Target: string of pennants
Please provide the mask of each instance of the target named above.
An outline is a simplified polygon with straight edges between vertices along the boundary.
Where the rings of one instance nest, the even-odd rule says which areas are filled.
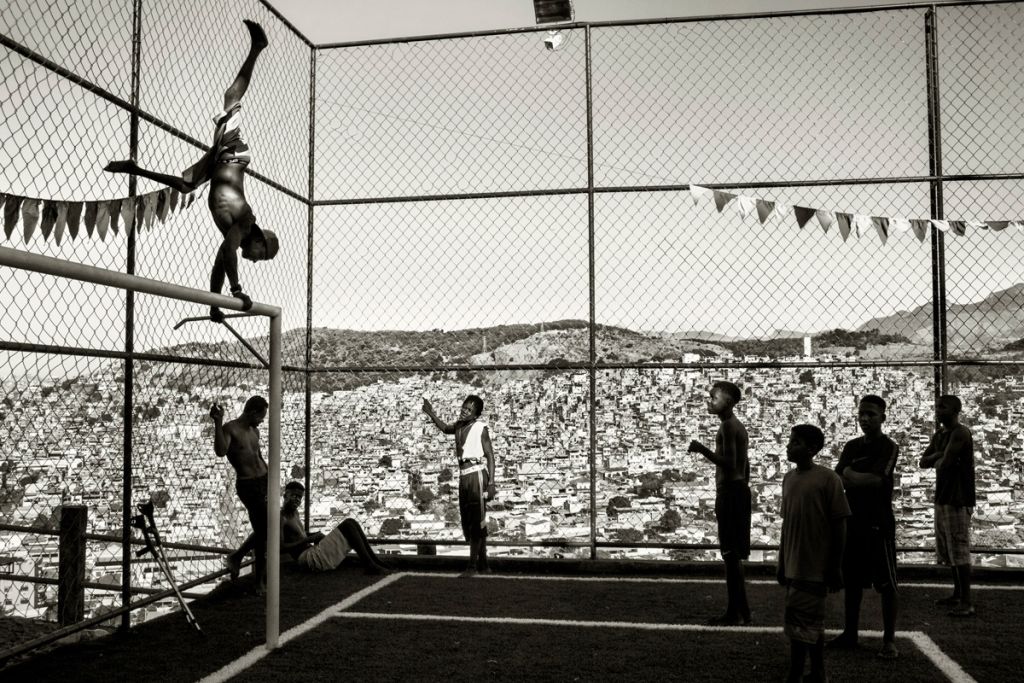
[[[866,233],[875,232],[884,245],[892,234],[912,232],[921,242],[927,237],[929,227],[959,236],[965,236],[968,229],[999,231],[1009,228],[1024,229],[1024,220],[998,221],[915,219],[837,212],[800,206],[788,207],[769,200],[722,191],[690,184],[690,193],[696,206],[703,200],[713,200],[719,214],[732,202],[742,219],[755,214],[763,225],[773,213],[780,214],[791,209],[798,225],[801,229],[814,220],[826,235],[831,227],[836,227],[845,242],[852,233],[858,237]]]
[[[169,214],[189,208],[203,189],[183,195],[174,189],[164,188],[147,194],[115,199],[91,201],[67,201],[36,198],[0,193],[0,208],[5,238],[10,241],[20,223],[24,243],[28,244],[38,229],[45,242],[52,238],[59,246],[66,237],[70,240],[77,239],[82,232],[90,239],[96,236],[104,242],[108,234],[118,235],[122,225],[126,233],[137,226],[140,233],[151,229],[157,219],[163,224]]]

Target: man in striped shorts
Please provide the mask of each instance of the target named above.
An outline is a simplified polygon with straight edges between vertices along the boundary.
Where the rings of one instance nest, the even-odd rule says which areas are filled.
[[[455,451],[460,470],[459,489],[459,504],[462,527],[465,539],[470,543],[470,564],[462,576],[471,576],[478,572],[488,572],[486,548],[486,503],[495,497],[494,474],[494,457],[487,425],[479,419],[484,407],[483,400],[477,395],[468,395],[463,403],[458,420],[453,425],[446,424],[437,417],[429,401],[424,399],[423,410],[439,430],[446,434],[455,434]]]

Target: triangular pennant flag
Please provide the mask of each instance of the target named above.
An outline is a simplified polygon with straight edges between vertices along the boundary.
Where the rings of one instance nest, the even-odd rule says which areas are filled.
[[[909,219],[903,218],[889,218],[889,230],[890,234],[904,233],[911,231],[911,223]]]
[[[916,237],[923,242],[928,232],[931,221],[926,219],[911,219],[910,221],[912,230]]]
[[[964,236],[966,233],[966,223],[963,221],[949,221],[950,232],[951,231],[957,236]]]
[[[132,198],[128,197],[123,200],[120,207],[121,218],[126,234],[130,234],[134,224],[134,208]]]
[[[56,221],[57,213],[56,202],[52,200],[44,200],[43,204],[40,228],[44,241],[48,240]],[[59,246],[60,242],[58,239],[57,243]]]
[[[971,220],[965,221],[967,227],[976,230],[987,230],[990,228],[986,222]]]
[[[883,245],[886,244],[889,233],[889,228],[890,222],[888,218],[884,217],[872,217],[871,219],[877,233]]]
[[[748,216],[755,212],[756,208],[756,202],[755,198],[741,195],[737,199],[736,208],[741,217],[745,219]]]
[[[756,199],[756,209],[761,224],[763,225],[775,208],[775,203],[773,202],[761,199]]]
[[[836,217],[839,230],[842,237],[845,243],[851,232],[851,225],[852,215],[848,213],[841,213],[837,212]]]
[[[1024,230],[1024,221],[1018,220],[1013,220],[1015,221],[1010,221],[1008,227],[1020,230]]]
[[[60,201],[57,205],[57,215],[54,226],[54,232],[55,240],[58,245],[61,243],[65,230],[67,220],[68,206],[66,202]]]
[[[736,197],[736,195],[731,193],[714,190],[713,195],[716,206],[718,212],[721,212],[728,203]]]
[[[851,224],[854,228],[856,236],[859,238],[862,234],[866,234],[875,228],[871,216],[862,214],[854,214]]]
[[[145,210],[145,195],[140,195],[135,198],[135,218],[134,222],[136,233],[140,235],[144,227],[143,221]]]
[[[190,192],[183,201],[183,208],[187,208],[191,206],[195,199],[195,192]],[[717,191],[716,193],[716,204],[717,202]],[[721,206],[718,210],[721,211]]]
[[[827,233],[829,229],[835,222],[835,218],[833,213],[822,210],[815,210],[816,217],[824,233]]]
[[[168,210],[168,190],[164,189],[158,192],[156,204],[156,214],[161,223],[165,222]]]
[[[120,216],[120,207],[122,200],[120,199],[113,199],[108,204],[108,213],[110,221],[110,228],[114,235],[118,234],[118,223]]]
[[[172,188],[170,192],[170,197],[169,201],[171,213],[177,210],[179,199],[179,192],[175,189]]]
[[[815,216],[815,209],[799,206],[794,206],[793,209],[799,228],[804,228],[807,223]]]
[[[90,201],[85,203],[84,222],[87,236],[91,238],[94,230],[98,209],[98,203]]]
[[[987,226],[990,230],[998,232],[1006,229],[1010,224],[1008,221],[986,221]]]
[[[698,205],[700,200],[712,199],[714,195],[713,191],[708,188],[690,184],[690,192],[695,206]]]
[[[4,205],[4,227],[5,237],[9,240],[14,229],[17,224],[20,213],[20,208],[24,198],[17,196],[8,195]]]
[[[83,209],[83,202],[68,202],[67,217],[68,231],[72,239],[77,238],[79,231],[79,227]]]
[[[944,232],[949,232],[950,228],[949,222],[945,220],[931,219],[930,221],[933,226],[938,230]]]
[[[102,241],[105,241],[109,220],[109,206],[107,202],[103,201],[97,203],[96,227],[96,231]]]
[[[22,218],[24,234],[24,241],[26,244],[29,242],[33,232],[38,223],[40,212],[40,200],[33,198],[26,198],[22,204]]]
[[[146,230],[150,230],[152,228],[155,215],[158,191],[155,191],[145,195],[145,213],[144,217]]]

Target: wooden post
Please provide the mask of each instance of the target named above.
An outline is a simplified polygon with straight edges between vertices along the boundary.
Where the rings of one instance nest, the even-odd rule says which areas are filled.
[[[80,505],[64,505],[61,510],[59,544],[59,561],[58,606],[59,622],[61,626],[68,626],[84,620],[84,593],[86,546],[85,536],[87,524],[87,507]]]

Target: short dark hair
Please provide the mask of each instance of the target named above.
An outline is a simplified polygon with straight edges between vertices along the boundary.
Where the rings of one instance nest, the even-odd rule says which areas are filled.
[[[482,413],[484,408],[484,404],[483,400],[478,396],[473,394],[467,396],[464,402],[471,403],[475,412],[476,416],[480,416]]]
[[[791,432],[808,446],[814,454],[818,453],[823,447],[825,442],[824,435],[820,428],[814,425],[808,424],[800,424],[793,427]]]
[[[886,401],[877,395],[869,394],[863,396],[858,403],[867,403],[878,406],[882,412],[886,412],[887,405]]]
[[[254,395],[247,400],[244,407],[244,412],[249,412],[266,408],[268,407],[268,403],[266,399],[258,395]]]
[[[288,482],[285,486],[285,490],[297,490],[301,492],[305,492],[305,487],[301,482],[294,480]]]
[[[733,404],[740,402],[742,395],[740,388],[735,384],[731,382],[723,380],[720,380],[713,383],[711,389],[713,391],[717,389],[725,393],[728,397],[732,399]]]
[[[960,413],[962,409],[962,403],[958,396],[946,394],[948,395],[942,395],[938,397],[937,402],[941,403],[945,403],[952,407],[956,413]]]

